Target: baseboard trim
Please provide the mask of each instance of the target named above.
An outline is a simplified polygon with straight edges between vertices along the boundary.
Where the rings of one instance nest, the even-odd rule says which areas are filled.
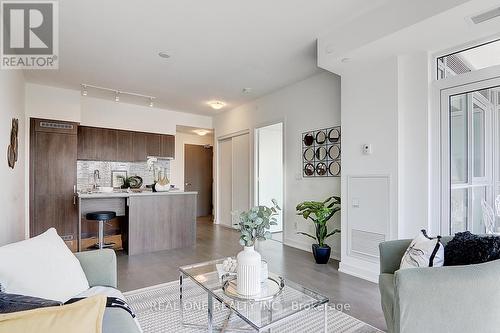
[[[378,284],[378,279],[379,273],[368,270],[354,266],[343,263],[345,262],[340,262],[339,268],[339,272],[340,272],[354,276],[363,279],[367,280],[374,283]]]
[[[288,239],[289,238],[284,238],[283,244],[292,247],[311,253],[312,253],[311,246],[310,244],[300,242]],[[331,253],[330,258],[335,260],[340,261],[340,253],[336,251],[332,248],[332,252]]]

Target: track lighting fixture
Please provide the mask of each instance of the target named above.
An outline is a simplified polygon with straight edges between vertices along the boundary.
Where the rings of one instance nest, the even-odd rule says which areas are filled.
[[[130,92],[103,87],[87,84],[81,83],[81,92],[82,96],[88,96],[89,89],[93,91],[94,90],[98,90],[103,91],[114,94],[114,98],[115,102],[120,102],[120,98],[122,95],[126,95],[126,99],[128,102],[129,98],[127,97],[135,97],[141,99],[147,99],[149,107],[154,107],[154,101],[156,97],[148,95],[139,94],[139,93]]]

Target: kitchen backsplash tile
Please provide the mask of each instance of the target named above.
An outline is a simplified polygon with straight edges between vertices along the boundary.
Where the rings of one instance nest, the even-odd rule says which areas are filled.
[[[91,188],[93,184],[93,180],[94,170],[99,170],[100,177],[99,184],[101,186],[112,186],[111,181],[111,175],[112,171],[127,171],[127,176],[140,176],[143,180],[143,185],[148,185],[152,184],[154,180],[153,171],[149,171],[146,161],[142,162],[117,162],[95,161],[77,161],[77,189],[80,191],[85,191]],[[163,169],[168,178],[170,179],[170,160],[158,160],[156,165]]]

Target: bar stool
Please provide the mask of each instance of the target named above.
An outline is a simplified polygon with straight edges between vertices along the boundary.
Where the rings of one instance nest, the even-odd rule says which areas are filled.
[[[100,249],[111,247],[115,244],[113,243],[104,243],[104,223],[109,221],[116,217],[116,213],[115,212],[107,211],[100,211],[96,212],[91,212],[86,214],[86,219],[88,220],[95,221],[99,221],[98,243],[94,245],[96,247]]]

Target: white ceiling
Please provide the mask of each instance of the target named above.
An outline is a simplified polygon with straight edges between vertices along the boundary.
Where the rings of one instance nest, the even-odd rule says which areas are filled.
[[[155,106],[173,110],[212,115],[216,112],[206,105],[207,100],[220,99],[228,104],[224,111],[316,73],[316,38],[323,32],[338,26],[383,4],[389,0],[317,0],[313,1],[295,0],[258,0],[248,1],[222,0],[157,0],[153,1],[95,0],[60,0],[60,35],[59,70],[34,70],[26,73],[26,79],[31,82],[79,90],[81,83],[85,83],[144,94],[158,97]],[[169,60],[158,57],[159,51],[165,51],[172,55]],[[248,87],[252,88],[252,94],[243,94],[242,89]]]

